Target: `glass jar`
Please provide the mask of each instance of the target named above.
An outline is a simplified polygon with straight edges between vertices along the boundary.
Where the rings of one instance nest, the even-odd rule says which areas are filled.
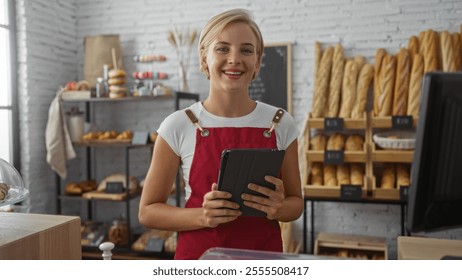
[[[109,228],[108,237],[109,241],[115,244],[115,245],[122,246],[127,245],[128,239],[128,231],[126,221],[123,219],[115,219],[112,224],[113,225]]]

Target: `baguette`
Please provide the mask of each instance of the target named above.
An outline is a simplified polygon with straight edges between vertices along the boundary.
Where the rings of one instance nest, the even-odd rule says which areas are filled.
[[[348,185],[351,183],[350,176],[350,169],[349,165],[345,164],[343,164],[337,166],[337,180],[339,185]]]
[[[351,113],[351,118],[355,119],[359,119],[364,117],[364,113],[366,109],[367,99],[369,91],[370,86],[373,79],[374,73],[374,67],[370,64],[365,64],[362,68],[359,75],[358,80],[357,91],[356,96],[356,100],[354,103],[353,109]]]
[[[316,77],[319,67],[322,55],[322,50],[320,42],[316,41],[314,45],[314,77]]]
[[[342,83],[342,97],[339,115],[339,117],[344,118],[350,118],[352,109],[356,98],[357,77],[359,72],[356,61],[350,60],[346,62],[344,75]]]
[[[363,166],[360,164],[356,163],[352,163],[350,166],[350,178],[351,184],[356,185],[363,185],[364,183],[364,173]]]
[[[441,32],[440,44],[441,56],[442,66],[442,70],[445,72],[452,72],[456,71],[454,56],[454,52],[452,40],[452,37],[448,31],[445,31]]]
[[[423,56],[425,54],[426,38],[427,32],[425,31],[421,31],[419,34],[418,38],[419,42],[419,53]]]
[[[395,87],[393,99],[393,108],[392,115],[405,115],[407,112],[408,95],[409,87],[409,82],[411,67],[409,53],[408,49],[402,48],[397,56],[397,63],[396,72]]]
[[[420,103],[420,99],[422,87],[422,82],[424,71],[424,63],[422,55],[416,54],[414,57],[410,76],[409,91],[407,115],[411,115],[415,118],[418,118],[419,112]]]
[[[455,66],[456,71],[460,71],[462,68],[462,46],[461,39],[459,35],[460,34],[456,32],[451,34],[452,40]]]
[[[333,48],[334,47],[330,46],[323,52],[319,67],[316,74],[313,103],[312,112],[312,116],[316,118],[323,117],[326,105],[326,101],[328,92],[327,93],[329,82],[333,56]]]
[[[327,142],[327,138],[326,136],[322,134],[318,134],[313,137],[310,142],[310,150],[313,150],[322,151],[326,149]]]
[[[392,111],[393,89],[395,81],[396,58],[387,53],[381,66],[379,82],[379,94],[377,102],[378,110],[378,116],[390,116]]]
[[[425,63],[424,70],[425,74],[427,72],[435,71],[439,70],[439,66],[438,45],[438,36],[436,32],[430,29],[426,32],[425,39],[424,45],[425,43],[424,51],[423,56],[424,54],[424,61]]]
[[[344,135],[339,133],[336,133],[329,136],[327,143],[326,150],[344,150],[345,144],[345,137]]]
[[[419,53],[419,41],[418,37],[414,36],[412,36],[409,38],[408,47],[410,60],[412,65],[412,62],[414,55]]]
[[[345,151],[362,151],[364,146],[364,140],[362,136],[361,135],[353,134],[349,136],[348,136],[345,142]]]
[[[383,60],[384,56],[385,58],[386,52],[383,48],[379,48],[376,53],[375,57],[374,68],[374,74],[373,95],[373,107],[374,115],[377,116],[379,112],[378,105],[378,98],[380,94],[379,84],[379,80],[381,67]]]
[[[358,69],[363,69],[361,68],[365,65],[366,61],[365,57],[361,55],[357,55],[354,59],[355,63],[356,62]]]
[[[323,165],[323,181],[325,186],[338,186],[336,174],[336,169],[337,169],[335,165]]]
[[[382,171],[381,184],[381,188],[386,189],[393,189],[395,188],[396,174],[396,169],[395,164],[386,164],[383,169]]]
[[[311,169],[311,185],[323,185],[323,170],[322,163],[321,163],[316,162],[312,164]]]
[[[410,186],[410,176],[409,171],[407,165],[403,164],[398,164],[397,163],[396,168],[397,186],[398,188],[402,186]]]
[[[327,110],[325,116],[328,117],[337,117],[340,103],[340,98],[342,82],[343,77],[345,60],[344,58],[343,47],[338,43],[335,47],[333,55],[333,62],[332,66],[331,77],[329,87],[329,92],[327,104]]]

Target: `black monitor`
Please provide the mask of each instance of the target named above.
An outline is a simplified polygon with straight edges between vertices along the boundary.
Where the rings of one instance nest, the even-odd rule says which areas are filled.
[[[462,72],[452,73],[429,73],[424,76],[419,117],[416,134],[416,142],[414,158],[411,173],[411,185],[409,191],[407,222],[407,227],[410,232],[427,232],[462,227]]]

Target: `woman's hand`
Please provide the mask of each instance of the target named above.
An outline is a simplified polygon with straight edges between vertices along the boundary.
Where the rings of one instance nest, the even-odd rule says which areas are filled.
[[[215,227],[219,225],[219,224],[231,222],[241,215],[241,211],[238,210],[239,206],[237,203],[225,200],[231,198],[230,192],[218,191],[218,187],[215,182],[212,186],[211,191],[204,195],[204,200],[202,205],[203,209],[203,215],[205,227]]]
[[[251,207],[266,213],[266,217],[271,220],[277,220],[280,216],[280,211],[282,208],[285,197],[284,186],[282,180],[272,176],[265,176],[265,180],[275,185],[275,191],[265,187],[250,183],[247,187],[252,190],[267,196],[268,197],[262,197],[244,193],[241,197],[244,201],[244,205]]]

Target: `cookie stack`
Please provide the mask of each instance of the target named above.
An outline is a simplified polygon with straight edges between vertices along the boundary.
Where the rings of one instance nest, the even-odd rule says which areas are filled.
[[[126,97],[127,95],[127,88],[125,87],[126,79],[126,73],[124,70],[120,69],[113,69],[108,73],[109,97],[112,98],[117,98]]]

